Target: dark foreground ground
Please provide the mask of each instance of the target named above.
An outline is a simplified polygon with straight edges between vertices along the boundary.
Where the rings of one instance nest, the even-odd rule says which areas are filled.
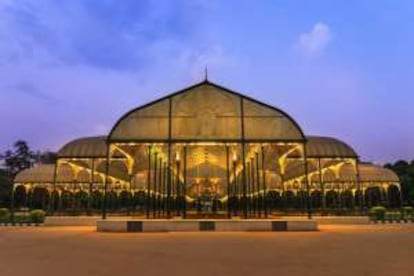
[[[414,275],[414,224],[394,224],[388,225],[342,226],[323,226],[319,232],[307,233],[208,233],[112,234],[96,233],[91,227],[50,227],[12,228],[0,227],[0,276],[52,276],[109,275],[114,276],[137,275],[284,275]]]

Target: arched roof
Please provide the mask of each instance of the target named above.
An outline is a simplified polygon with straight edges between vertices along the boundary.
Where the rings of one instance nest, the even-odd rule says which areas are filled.
[[[398,176],[391,170],[377,165],[366,163],[362,163],[358,164],[360,176],[360,181],[364,183],[400,183]],[[324,181],[329,182],[341,181],[342,182],[357,182],[356,172],[353,165],[348,164],[341,167],[339,174],[339,179],[335,179],[335,175],[332,173],[324,174]]]
[[[102,157],[100,158],[105,158],[107,153],[106,136],[98,136],[94,137],[87,137],[81,138],[71,141],[62,147],[58,152],[58,157],[61,158],[93,158],[93,157],[97,158]]]
[[[399,178],[392,170],[376,165],[368,163],[359,163],[358,165],[360,176],[360,181],[363,183],[381,183],[396,184],[400,182]],[[354,165],[349,163],[343,165],[340,167],[338,175],[334,172],[333,168],[327,167],[323,169],[323,182],[327,183],[344,182],[350,182],[357,183],[357,178],[356,169]],[[296,179],[299,177],[303,177],[305,172],[303,164],[296,163],[297,166],[293,167],[291,171],[288,171],[287,175],[287,179]],[[319,182],[318,170],[313,171],[309,171],[310,177],[310,182]],[[335,165],[334,163],[331,165]]]
[[[311,136],[307,136],[307,153],[308,157],[330,157],[353,158],[357,158],[358,156],[354,149],[350,146],[344,142],[338,139],[329,137]]]
[[[308,158],[357,158],[358,156],[355,150],[350,146],[344,142],[338,139],[330,137],[312,136],[307,136],[307,141],[306,145],[307,155]],[[296,151],[292,153],[289,157],[296,157],[294,158],[300,157],[300,153]]]
[[[378,182],[386,182],[399,183],[400,181],[398,176],[391,170],[377,165],[369,164],[364,164],[364,163],[359,165],[360,177],[361,181],[364,182],[371,182],[369,181]]]
[[[30,168],[26,169],[18,173],[14,179],[14,183],[24,184],[25,183],[54,183],[54,175],[55,165],[51,164],[43,164]],[[90,181],[90,173],[85,169],[81,169],[76,179],[75,178],[74,173],[69,164],[60,165],[56,177],[56,183],[72,183],[76,180],[78,182],[82,183],[86,183]],[[112,177],[123,180],[127,180],[128,176],[127,175],[119,162],[113,161],[111,164],[109,171],[109,176]],[[99,174],[104,172],[105,163],[97,168],[94,180],[95,183],[103,183],[104,180]]]
[[[15,183],[53,183],[54,179],[54,175],[55,165],[51,164],[43,164],[30,168],[26,169],[22,171],[17,174],[14,180]],[[67,168],[63,167],[59,169],[57,182],[73,182],[73,175],[71,169],[66,167]]]
[[[305,137],[300,127],[288,114],[281,110],[210,82],[205,81],[184,89],[160,99],[132,110],[119,119],[109,134],[109,141],[154,141],[171,139],[175,140],[192,141],[240,140],[244,129],[244,139],[249,140],[255,140],[304,141]]]

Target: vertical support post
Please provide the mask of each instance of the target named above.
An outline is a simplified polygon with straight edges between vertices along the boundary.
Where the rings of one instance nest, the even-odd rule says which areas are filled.
[[[248,214],[248,198],[247,200],[248,192],[248,183],[247,162],[242,161],[241,165],[242,169],[240,173],[240,179],[239,177],[240,185],[240,210],[241,216],[243,216],[243,218],[247,218]],[[245,217],[244,214],[245,214],[247,215]]]
[[[43,188],[42,199],[41,206],[43,210],[46,210],[46,192],[48,192],[47,188],[41,187],[43,186],[40,186],[41,190]]]
[[[153,189],[152,202],[152,206],[153,218],[155,218],[156,214],[156,208],[157,186],[157,166],[158,162],[157,157],[158,159],[158,154],[156,151],[154,154],[154,165],[153,182]]]
[[[250,186],[251,188],[250,169],[250,162],[246,162],[246,185],[247,195],[246,202],[249,216],[251,216],[252,209],[251,206],[251,196],[250,198],[251,191]]]
[[[79,202],[79,197],[77,192],[78,192],[77,178],[76,174],[78,173],[75,173],[75,177],[72,181],[71,183],[72,183],[73,196],[72,207],[74,209],[75,213],[79,211],[79,205],[78,207],[80,200]]]
[[[236,168],[237,162],[236,160],[233,160],[233,206],[234,204],[233,209],[234,215],[237,216],[238,214],[238,208],[239,206],[238,201],[239,197],[238,190],[238,185]]]
[[[56,163],[54,168],[53,179],[52,195],[51,197],[49,209],[50,214],[53,214],[54,212],[55,202],[54,200],[56,188],[56,184],[57,174],[59,163],[58,159],[57,158]]]
[[[34,186],[32,182],[30,185],[30,193],[28,193],[26,206],[30,209],[32,209],[33,203],[33,198]]]
[[[93,157],[91,161],[92,162],[91,167],[91,174],[89,186],[89,191],[88,202],[87,211],[88,215],[91,215],[92,197],[93,185],[95,181],[95,160]],[[53,192],[54,194],[54,191]]]
[[[358,159],[355,159],[355,164],[357,183],[358,188],[359,206],[360,204],[359,209],[360,215],[363,215],[364,211],[365,200],[363,186],[362,188],[362,183],[360,178],[359,161]]]
[[[230,186],[231,188],[230,181],[230,168],[229,151],[229,147],[230,146],[226,145],[226,167],[227,185],[227,216],[230,220],[231,216],[231,212],[230,191]]]
[[[355,208],[355,199],[356,193],[355,195],[356,191],[355,189],[351,189],[352,196],[352,200],[351,203],[353,208]]]
[[[251,193],[251,206],[253,211],[253,215],[256,216],[256,207],[255,202],[256,204],[255,195],[255,179],[254,166],[254,162],[253,158],[250,158],[250,180],[251,189],[250,187]]]
[[[149,219],[150,215],[150,211],[151,195],[151,191],[150,193],[151,187],[151,156],[152,146],[149,146],[148,149],[148,162],[147,181],[147,186],[146,205],[146,218]]]
[[[337,177],[336,179],[338,184],[338,188],[339,202],[339,210],[342,211],[343,207],[343,182]]]
[[[159,158],[159,169],[158,182],[159,180],[158,187],[158,198],[157,202],[158,218],[161,216],[162,202],[164,193],[163,188],[164,179],[163,178],[163,173],[162,158]]]
[[[256,150],[255,156],[256,166],[255,164],[256,172],[256,178],[257,184],[256,182],[257,190],[257,202],[258,216],[261,217],[262,211],[261,213],[262,207],[262,196],[260,192],[261,189],[260,184],[259,164],[259,158],[258,153]]]
[[[240,97],[240,108],[241,128],[241,136],[242,156],[242,190],[243,194],[242,199],[242,203],[243,215],[246,220],[247,217],[247,197],[246,176],[246,165],[245,140],[245,135],[244,114],[244,102],[243,97]]]
[[[134,192],[132,183],[134,175],[131,171],[128,175],[128,198],[127,215],[129,216],[131,215],[131,211],[133,211],[133,205],[135,192]]]
[[[181,208],[181,198],[180,179],[180,160],[178,159],[176,159],[176,178],[175,183],[176,189],[176,197],[175,204],[176,208],[177,216],[180,216]]]
[[[390,207],[390,203],[388,191],[387,186],[384,184],[380,184],[381,186],[381,191],[383,195],[383,206],[384,204],[386,208],[389,208]]]
[[[167,160],[168,158],[167,165],[167,217],[171,219],[171,179],[171,158],[172,128],[172,99],[170,96],[169,101],[168,124],[168,153]]]
[[[58,199],[58,203],[57,210],[60,211],[62,210],[62,198],[63,192],[61,189],[59,193],[58,191],[58,197],[59,195]]]
[[[163,189],[162,209],[162,212],[163,216],[164,216],[167,210],[167,180],[168,170],[166,162],[164,162],[163,165],[163,186],[162,191]]]
[[[266,180],[265,159],[265,155],[264,146],[261,146],[262,172],[262,176],[263,194],[263,205],[265,218],[269,217],[268,216],[267,203],[267,189]]]
[[[31,188],[31,184],[29,184],[28,186],[27,184],[27,188],[25,185],[25,190],[26,194],[25,192],[24,206],[27,208],[29,208],[29,196],[30,196],[29,192],[29,188]]]
[[[10,219],[13,224],[14,224],[14,220],[15,206],[15,185],[14,181],[12,181],[11,186],[11,191],[10,208]]]
[[[322,167],[321,160],[322,159],[318,158],[318,173],[320,186],[322,195],[322,199],[321,206],[323,216],[325,214],[326,206],[326,199],[325,186],[323,180],[322,171]]]
[[[176,181],[176,174],[174,174],[174,167],[176,170],[176,164],[175,160],[172,160],[171,165],[171,195],[172,200],[171,201],[172,207],[172,211],[173,217],[177,209],[177,195],[176,186],[177,188]]]
[[[183,191],[184,189],[183,196],[183,218],[185,219],[187,216],[187,204],[186,200],[187,192],[187,146],[185,145],[183,149],[183,163],[184,161],[183,167],[184,165],[183,172]]]
[[[286,196],[287,196],[285,185],[285,176],[283,171],[282,170],[280,174],[281,182],[282,191],[281,198],[281,209],[284,213],[286,211],[287,207],[287,200]]]
[[[107,201],[108,179],[110,160],[110,143],[111,142],[107,141],[107,146],[106,159],[105,170],[104,191],[104,195],[102,207],[102,219],[104,219],[105,220],[107,216]]]
[[[312,209],[310,195],[310,191],[308,173],[307,152],[306,145],[306,141],[303,145],[303,157],[305,173],[305,177],[306,195],[306,206],[308,218],[311,219],[312,217]]]
[[[401,184],[399,184],[399,202],[400,200],[399,205],[400,209],[402,210],[404,203],[403,205],[403,200],[404,200],[402,188]]]
[[[374,193],[373,189],[374,190],[370,184],[365,190],[365,194],[368,190],[369,192],[367,196],[367,201],[366,206],[369,208],[373,206],[374,206],[373,193]]]

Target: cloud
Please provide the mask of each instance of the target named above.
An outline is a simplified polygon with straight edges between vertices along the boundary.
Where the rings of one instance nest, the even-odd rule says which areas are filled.
[[[0,42],[0,64],[16,62],[29,59],[37,59],[43,63],[55,65],[83,65],[120,70],[140,70],[145,69],[145,65],[151,63],[148,53],[154,45],[162,43],[184,45],[192,45],[203,39],[203,17],[207,15],[208,7],[201,3],[182,0],[173,3],[165,0],[156,1],[146,0],[139,1],[127,0],[121,2],[116,0],[98,1],[85,1],[81,0],[63,1],[40,0],[35,2],[26,0],[16,1],[8,1],[0,0],[4,2],[0,6]]]
[[[312,30],[308,33],[304,33],[299,36],[296,46],[298,47],[301,52],[308,56],[317,56],[323,53],[327,46],[332,40],[332,35],[330,27],[326,23],[318,22],[313,26]]]
[[[41,91],[32,83],[24,81],[19,82],[15,85],[10,87],[6,87],[7,90],[16,92],[17,93],[21,93],[25,95],[30,96],[33,98],[47,101],[52,102],[56,102],[56,100],[50,95]]]
[[[237,65],[236,58],[230,52],[225,49],[219,44],[214,44],[196,51],[189,50],[183,53],[178,59],[178,63],[181,64],[181,70],[186,70],[189,72],[190,80],[194,82],[200,81],[204,77],[206,67],[207,68],[210,80],[214,80],[215,72],[218,72],[220,70],[234,70]]]
[[[0,117],[6,118],[13,114],[13,120],[5,120],[3,128],[10,130],[0,137],[0,151],[17,139],[26,139],[36,148],[56,149],[69,140],[81,136],[105,134],[121,115],[132,108],[202,79],[204,66],[208,65],[214,73],[217,68],[228,69],[233,62],[227,50],[211,35],[207,17],[212,15],[210,2],[203,0],[178,0],[173,3],[168,0],[126,0],[122,1],[114,0],[99,1],[89,0],[54,1],[50,0],[28,1],[0,0],[0,77],[0,96],[1,102]]]

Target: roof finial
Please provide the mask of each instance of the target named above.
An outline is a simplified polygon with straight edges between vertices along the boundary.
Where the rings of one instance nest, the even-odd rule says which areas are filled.
[[[208,82],[208,69],[206,64],[205,68],[204,77],[204,81],[207,82]]]

